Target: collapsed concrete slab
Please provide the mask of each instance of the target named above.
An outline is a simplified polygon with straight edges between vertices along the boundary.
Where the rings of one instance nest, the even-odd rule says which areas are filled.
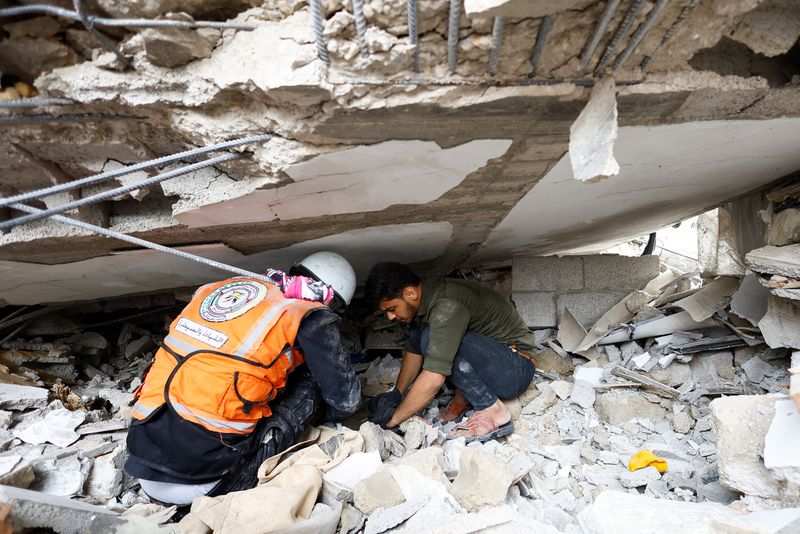
[[[64,498],[18,488],[0,486],[0,500],[13,504],[9,522],[15,529],[50,528],[60,534],[81,534],[92,531],[89,527],[93,519],[99,515],[117,515],[102,507],[95,506]]]

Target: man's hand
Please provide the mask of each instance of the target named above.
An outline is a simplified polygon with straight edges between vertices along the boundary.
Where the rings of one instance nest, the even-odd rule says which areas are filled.
[[[392,428],[398,425],[427,406],[437,393],[445,381],[445,376],[428,370],[423,370],[419,375],[401,403],[396,409],[390,420],[386,423],[385,427]]]
[[[396,409],[400,404],[402,399],[400,391],[395,388],[366,401],[368,412],[368,420],[383,427],[390,420]]]

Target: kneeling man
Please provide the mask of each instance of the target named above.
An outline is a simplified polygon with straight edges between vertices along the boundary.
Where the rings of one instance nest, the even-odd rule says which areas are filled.
[[[385,313],[388,319],[412,325],[409,342],[405,350],[395,389],[377,397],[369,403],[371,420],[387,427],[394,427],[424,408],[434,397],[448,377],[457,390],[453,400],[438,418],[444,422],[457,419],[471,406],[476,412],[455,428],[450,437],[464,437],[469,441],[484,441],[509,434],[514,430],[510,411],[500,399],[516,397],[528,388],[534,374],[534,363],[530,353],[535,347],[534,335],[526,326],[510,300],[475,281],[441,278],[420,279],[412,270],[403,264],[388,262],[376,264],[372,269],[365,284],[365,297],[372,306]]]

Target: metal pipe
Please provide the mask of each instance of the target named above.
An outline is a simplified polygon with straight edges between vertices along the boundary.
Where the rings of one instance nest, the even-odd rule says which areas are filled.
[[[53,122],[81,122],[104,121],[135,120],[142,117],[127,115],[93,114],[67,114],[61,115],[41,114],[35,115],[13,115],[0,117],[0,125],[18,125]]]
[[[128,68],[132,67],[132,63],[118,49],[116,42],[95,28],[94,24],[86,13],[81,0],[73,0],[73,5],[82,23],[88,32],[105,48],[112,53]]]
[[[450,0],[450,4],[448,24],[448,69],[450,73],[455,73],[457,65],[460,16],[461,8],[461,0]]]
[[[123,27],[136,28],[153,28],[168,27],[189,29],[204,28],[231,29],[250,31],[257,29],[258,25],[212,21],[190,21],[159,19],[110,18],[90,16],[89,21],[95,26]],[[81,22],[81,18],[76,12],[50,5],[35,4],[31,5],[18,6],[0,9],[0,18],[37,14],[43,14],[56,16],[74,21]]]
[[[407,0],[407,13],[408,29],[410,42],[414,47],[412,66],[413,72],[420,72],[419,41],[417,23],[417,5],[416,0]]]
[[[543,18],[539,28],[533,52],[530,60],[532,67],[530,75],[531,78],[535,77],[538,64],[539,61],[544,49],[547,37],[552,27],[556,15],[549,14]]]
[[[19,225],[35,221],[56,214],[72,210],[83,206],[110,199],[116,196],[128,193],[132,191],[153,185],[165,180],[190,173],[220,163],[241,157],[241,153],[228,153],[174,170],[159,174],[137,182],[125,185],[47,209],[37,214],[23,216],[0,222],[0,231],[4,231]],[[10,207],[16,209],[19,203],[11,203]]]
[[[31,98],[23,98],[1,101],[0,102],[0,108],[25,108],[56,105],[63,105],[80,104],[77,101],[65,98],[56,98],[35,97]]]
[[[575,76],[579,77],[583,76],[590,60],[615,13],[618,6],[621,0],[609,0],[606,6],[602,16],[591,37],[585,47],[581,57],[579,69]]]
[[[363,11],[363,0],[352,0],[353,11],[355,22],[356,30],[360,51],[362,57],[369,57],[369,52],[366,41],[366,31],[367,27],[365,17]]]
[[[143,247],[173,255],[185,259],[235,274],[254,278],[271,283],[271,279],[265,276],[189,253],[171,248],[125,234],[59,215],[49,215],[53,220],[87,230],[108,237],[120,240]],[[13,204],[13,208],[37,216],[41,215],[46,211],[22,204]]]
[[[606,48],[597,66],[594,71],[594,76],[599,76],[611,60],[619,47],[623,38],[630,28],[634,21],[636,16],[643,6],[644,0],[633,0],[632,3],[621,24],[613,36],[611,41]]]
[[[665,46],[677,33],[680,26],[699,4],[701,0],[692,0],[691,4],[683,8],[680,13],[667,32],[666,32],[661,41],[654,51],[643,59],[640,66],[641,73],[644,74],[648,69],[651,63],[661,52]]]
[[[669,2],[669,0],[659,0],[648,14],[645,20],[637,29],[629,41],[626,47],[623,51],[617,58],[613,64],[612,71],[617,72],[653,26],[660,15]]]
[[[321,0],[310,0],[309,7],[310,7],[312,26],[312,30],[314,34],[318,58],[326,65],[330,65],[330,59],[324,37],[324,26],[322,18],[322,13]]]
[[[122,176],[149,169],[191,157],[248,144],[264,141],[268,141],[274,136],[267,134],[262,134],[225,142],[206,147],[196,148],[150,160],[83,178],[66,183],[55,185],[29,192],[23,193],[6,198],[0,198],[0,207],[8,206],[13,203],[26,201],[104,182]]]
[[[505,16],[496,16],[494,19],[492,34],[492,48],[489,61],[488,72],[490,76],[494,76],[496,73],[500,52],[504,30],[505,22]]]

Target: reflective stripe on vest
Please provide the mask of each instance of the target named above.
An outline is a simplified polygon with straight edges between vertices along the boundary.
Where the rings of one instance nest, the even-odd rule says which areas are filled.
[[[272,414],[268,404],[285,385],[288,373],[304,362],[301,352],[293,347],[300,323],[308,312],[323,305],[318,303],[285,298],[277,287],[259,280],[238,277],[204,286],[197,290],[192,300],[170,326],[170,330],[142,385],[131,416],[139,420],[145,419],[166,402],[182,418],[215,433],[247,434],[261,418]]]

